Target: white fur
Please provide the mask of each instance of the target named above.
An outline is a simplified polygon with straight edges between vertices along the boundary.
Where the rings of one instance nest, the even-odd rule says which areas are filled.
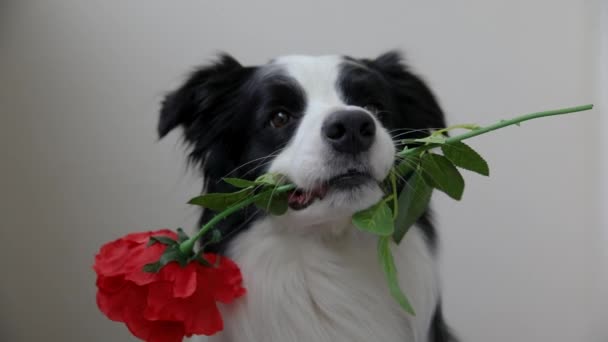
[[[308,189],[313,188],[321,182],[346,171],[329,167],[328,163],[334,156],[330,148],[324,140],[321,133],[321,128],[326,118],[338,110],[353,108],[360,109],[363,108],[347,105],[341,98],[337,88],[339,65],[344,60],[337,56],[310,57],[306,56],[289,56],[277,59],[276,64],[284,69],[292,77],[297,81],[299,86],[305,91],[306,99],[306,106],[304,115],[296,133],[288,145],[275,159],[270,166],[269,171],[284,174],[300,188]],[[369,114],[375,121],[377,128],[375,139],[369,151],[365,153],[367,164],[373,177],[380,181],[385,178],[393,163],[395,150],[391,137],[378,120]],[[350,194],[338,193],[332,193],[326,201],[333,202],[332,208],[336,209],[345,206],[347,210],[357,211],[368,207],[379,199],[382,194],[381,190],[376,186],[371,186],[361,190],[355,201]],[[322,217],[330,213],[315,213],[314,217]]]
[[[417,313],[415,317],[406,313],[390,295],[386,281],[378,262],[375,237],[358,231],[350,223],[352,214],[373,204],[383,196],[380,188],[375,184],[353,191],[330,191],[327,197],[300,211],[289,210],[288,214],[278,217],[268,216],[254,223],[230,243],[227,253],[241,268],[248,293],[244,297],[229,305],[221,306],[226,330],[210,339],[215,342],[427,342],[430,323],[438,298],[438,283],[434,259],[421,232],[413,228],[399,246],[392,246],[401,286],[410,299]],[[327,163],[332,154],[321,137],[321,124],[332,112],[349,107],[341,99],[336,87],[340,57],[295,57],[279,58],[275,63],[296,80],[306,93],[307,104],[304,116],[291,142],[273,161],[269,170],[287,175],[298,186],[306,189],[316,186],[320,181],[345,171],[328,168]],[[375,118],[378,129],[375,140],[365,161],[375,179],[380,180],[385,178],[393,162],[395,150],[388,133]]]
[[[429,325],[438,298],[437,277],[433,259],[420,232],[413,228],[399,246],[392,246],[402,288],[411,300],[418,314],[413,317],[404,312],[391,296],[377,260],[376,239],[351,229],[339,236],[327,237],[293,234],[277,228],[275,218],[267,218],[255,224],[232,243],[228,254],[240,265],[248,292],[243,298],[232,304],[222,307],[226,330],[210,340],[214,342],[299,342],[367,342],[371,341],[426,342]]]

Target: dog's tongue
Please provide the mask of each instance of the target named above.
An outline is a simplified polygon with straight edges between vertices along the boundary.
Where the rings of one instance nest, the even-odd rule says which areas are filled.
[[[305,191],[301,189],[296,189],[289,193],[288,199],[288,203],[289,207],[295,210],[300,210],[305,208],[309,206],[314,200],[318,199],[322,199],[326,194],[328,190],[326,184],[317,188],[315,188],[309,191]]]

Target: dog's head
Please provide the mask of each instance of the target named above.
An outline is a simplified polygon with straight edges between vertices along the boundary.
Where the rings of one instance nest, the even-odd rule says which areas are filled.
[[[234,191],[221,180],[224,176],[253,179],[266,172],[279,172],[299,187],[290,198],[290,210],[285,217],[296,226],[308,226],[335,219],[342,219],[375,203],[383,195],[379,185],[395,162],[395,154],[399,139],[424,136],[430,128],[444,127],[441,109],[428,87],[402,63],[399,54],[391,52],[372,60],[337,56],[310,57],[292,56],[278,58],[263,66],[245,67],[229,56],[223,55],[215,64],[197,69],[180,88],[168,95],[163,103],[158,129],[161,137],[180,125],[183,129],[185,141],[192,146],[191,159],[199,164],[203,171],[208,192]]]

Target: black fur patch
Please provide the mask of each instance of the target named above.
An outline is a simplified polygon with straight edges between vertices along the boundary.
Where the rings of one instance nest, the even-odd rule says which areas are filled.
[[[338,85],[344,99],[348,104],[360,106],[371,105],[379,109],[378,118],[392,135],[394,140],[421,138],[429,134],[429,129],[445,127],[443,112],[433,94],[420,77],[412,73],[402,61],[401,56],[396,52],[388,52],[374,60],[346,57],[342,67]],[[434,250],[437,243],[437,235],[433,225],[430,211],[428,211],[418,220],[418,226],[422,231]],[[400,182],[400,191],[405,186],[404,182]],[[405,145],[397,144],[399,150]]]
[[[429,335],[429,342],[458,342],[458,340],[452,333],[448,326],[445,324],[441,308],[441,304],[438,304],[435,311],[431,324]]]
[[[272,156],[287,144],[296,129],[305,107],[305,94],[295,81],[276,66],[252,67],[243,67],[234,58],[223,54],[216,63],[197,69],[181,87],[167,96],[162,105],[158,131],[161,138],[174,128],[182,127],[185,141],[192,149],[190,156],[190,161],[201,167],[206,185],[203,189],[209,192],[228,192],[237,190],[221,180],[225,177],[233,177],[254,179],[266,172],[266,165],[272,161]],[[247,228],[252,218],[260,213],[252,206],[220,222],[217,227],[224,237],[231,237]],[[272,129],[269,124],[270,116],[278,111],[287,111],[294,117],[291,122],[280,130]],[[210,251],[220,252],[231,239],[225,238],[220,244],[212,246]],[[215,213],[206,209],[200,220],[201,225],[208,221]]]

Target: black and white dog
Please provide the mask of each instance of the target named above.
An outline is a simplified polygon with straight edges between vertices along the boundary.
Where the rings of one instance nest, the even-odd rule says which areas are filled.
[[[406,313],[391,296],[377,260],[376,239],[351,227],[351,215],[376,203],[384,195],[379,185],[395,162],[395,151],[402,147],[397,142],[400,137],[413,138],[426,135],[430,129],[444,126],[442,111],[428,87],[404,65],[398,53],[391,52],[374,59],[358,59],[341,56],[290,56],[278,58],[263,66],[246,67],[224,54],[216,63],[196,70],[180,88],[168,95],[163,103],[158,128],[161,137],[177,127],[182,127],[185,140],[192,148],[190,158],[202,168],[206,192],[228,192],[236,190],[221,180],[226,176],[253,179],[266,172],[276,172],[287,176],[299,188],[291,195],[289,212],[282,216],[269,216],[251,207],[222,222],[220,228],[225,239],[213,248],[235,260],[242,270],[247,296],[222,308],[226,329],[210,340],[228,342],[454,342],[442,319],[439,284],[435,257],[436,235],[428,215],[424,215],[400,244],[392,247],[402,288],[411,300],[417,313],[415,317]],[[206,211],[201,219],[204,223],[214,215]]]

